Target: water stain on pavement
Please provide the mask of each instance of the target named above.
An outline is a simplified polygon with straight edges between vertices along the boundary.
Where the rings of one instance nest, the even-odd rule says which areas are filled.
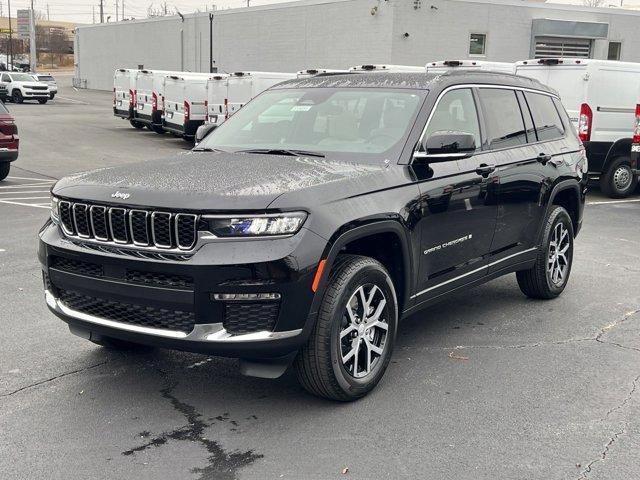
[[[122,452],[123,456],[130,456],[152,447],[160,447],[166,444],[168,440],[196,442],[204,446],[208,453],[208,463],[204,468],[197,467],[191,468],[191,473],[199,474],[198,480],[235,480],[239,469],[247,466],[263,456],[255,453],[251,450],[246,451],[226,452],[217,442],[204,437],[204,430],[212,425],[203,420],[202,414],[196,411],[195,407],[180,400],[173,393],[178,382],[171,382],[159,392],[170,401],[174,409],[184,415],[187,421],[186,425],[152,438],[144,444]],[[229,418],[228,413],[214,418],[219,421],[225,421]],[[148,438],[151,434],[145,431],[139,435],[143,438]],[[169,382],[166,372],[160,372],[165,381]]]

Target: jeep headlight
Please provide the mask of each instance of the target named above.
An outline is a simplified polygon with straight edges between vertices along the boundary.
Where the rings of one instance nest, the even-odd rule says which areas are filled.
[[[270,236],[293,235],[299,231],[307,216],[306,212],[290,212],[279,214],[251,215],[226,216],[228,215],[208,215],[204,217],[208,222],[209,226],[209,231],[217,237],[247,237]]]
[[[52,195],[51,198],[51,210],[50,214],[51,218],[54,223],[59,223],[60,218],[59,203],[59,199],[56,197]]]

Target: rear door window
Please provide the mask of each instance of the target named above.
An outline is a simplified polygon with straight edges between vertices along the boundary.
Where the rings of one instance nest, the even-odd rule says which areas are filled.
[[[524,92],[530,109],[537,135],[538,141],[547,141],[560,138],[564,135],[564,128],[559,114],[553,102],[553,98],[547,95],[528,92]]]
[[[479,88],[479,94],[482,104],[483,113],[487,126],[487,137],[489,149],[512,148],[527,144],[527,139],[526,130],[515,90],[495,88]]]

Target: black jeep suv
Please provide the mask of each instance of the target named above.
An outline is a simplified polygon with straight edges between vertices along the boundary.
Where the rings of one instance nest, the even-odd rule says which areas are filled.
[[[443,75],[425,74],[368,73],[322,76],[285,82],[259,95],[189,152],[174,158],[94,171],[63,178],[53,188],[52,218],[40,231],[39,253],[49,308],[69,325],[72,332],[104,347],[121,348],[150,345],[239,358],[243,374],[276,378],[292,363],[304,388],[320,396],[348,401],[367,394],[380,380],[390,360],[399,319],[463,289],[515,271],[525,296],[547,299],[558,296],[566,286],[571,270],[574,240],[582,221],[587,167],[583,148],[556,94],[534,80],[501,74],[457,72]]]

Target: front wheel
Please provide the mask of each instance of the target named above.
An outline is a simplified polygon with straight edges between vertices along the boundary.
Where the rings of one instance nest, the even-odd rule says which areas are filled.
[[[338,401],[352,401],[362,397],[372,390],[381,379],[391,358],[396,332],[398,316],[397,300],[393,283],[385,268],[373,258],[352,255],[340,255],[330,273],[329,280],[320,308],[316,324],[307,344],[300,350],[295,362],[295,369],[299,381],[306,390],[315,395]]]
[[[54,93],[50,93],[49,95],[49,99],[53,100],[54,99],[56,94]]]
[[[528,297],[538,299],[551,299],[560,295],[566,287],[572,267],[574,236],[573,224],[568,213],[563,207],[554,205],[545,222],[542,240],[534,266],[528,270],[516,272],[518,284],[522,292]]]
[[[20,90],[14,90],[12,94],[12,98],[13,102],[19,104],[23,103],[24,99],[22,93],[21,94]]]
[[[600,186],[602,191],[608,196],[614,198],[623,198],[628,196],[633,193],[637,185],[638,180],[632,169],[629,159],[625,157],[619,157],[612,160],[606,171],[600,180]]]
[[[8,163],[0,163],[0,181],[4,180],[8,175],[10,170],[10,163],[6,162]]]
[[[137,129],[142,129],[144,128],[144,124],[138,121],[134,120],[130,120],[130,125]]]

